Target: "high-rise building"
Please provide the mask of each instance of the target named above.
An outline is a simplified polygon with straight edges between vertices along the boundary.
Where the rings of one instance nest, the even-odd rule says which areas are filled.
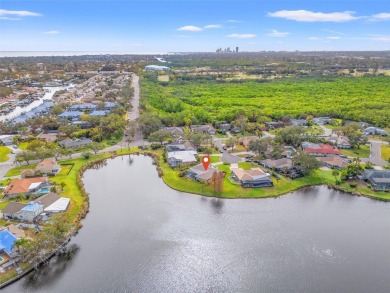
[[[239,51],[239,47],[236,47],[236,53],[240,52]]]

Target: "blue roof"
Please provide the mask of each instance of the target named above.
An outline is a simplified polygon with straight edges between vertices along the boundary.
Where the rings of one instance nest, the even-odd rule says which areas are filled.
[[[96,110],[92,112],[88,115],[95,116],[106,116],[108,112],[103,110]]]
[[[120,106],[116,103],[110,102],[105,102],[105,107],[111,107],[112,108]]]
[[[63,117],[78,117],[84,114],[83,112],[77,111],[66,111],[59,115],[58,116],[62,118]]]
[[[84,109],[92,109],[96,108],[96,105],[90,103],[86,103],[84,104],[78,104],[72,105],[70,108],[69,106],[69,110]]]
[[[0,231],[0,250],[4,250],[9,254],[11,254],[14,243],[17,239],[12,233],[7,230],[2,230],[4,231]]]
[[[25,207],[20,210],[30,212],[35,212],[39,210],[39,209],[43,206],[37,203],[30,203],[25,206]]]

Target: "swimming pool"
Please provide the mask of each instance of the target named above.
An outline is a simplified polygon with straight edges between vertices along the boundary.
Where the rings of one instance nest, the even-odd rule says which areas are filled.
[[[38,192],[40,194],[45,194],[49,192],[49,187],[45,187],[41,188]]]

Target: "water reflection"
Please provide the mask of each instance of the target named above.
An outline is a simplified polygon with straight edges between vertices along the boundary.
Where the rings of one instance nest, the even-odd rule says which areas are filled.
[[[219,214],[223,213],[224,200],[217,198],[212,198],[210,201],[212,209],[215,214]]]
[[[58,255],[54,257],[49,261],[41,266],[26,277],[23,281],[22,287],[25,289],[40,290],[43,288],[52,286],[52,284],[55,284],[72,264],[73,259],[76,257],[79,252],[80,248],[77,244],[73,244],[66,246],[64,250]]]

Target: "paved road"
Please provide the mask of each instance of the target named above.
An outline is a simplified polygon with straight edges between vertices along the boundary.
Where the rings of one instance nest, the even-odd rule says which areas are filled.
[[[319,125],[320,127],[324,132],[325,133],[321,136],[331,136],[332,134],[332,130],[328,128],[323,125]]]
[[[363,157],[362,162],[366,162],[368,161],[375,165],[382,167],[388,165],[388,162],[387,162],[381,158],[381,146],[387,143],[379,141],[374,141],[370,140],[371,147],[370,150],[370,154],[369,158],[364,158]]]

